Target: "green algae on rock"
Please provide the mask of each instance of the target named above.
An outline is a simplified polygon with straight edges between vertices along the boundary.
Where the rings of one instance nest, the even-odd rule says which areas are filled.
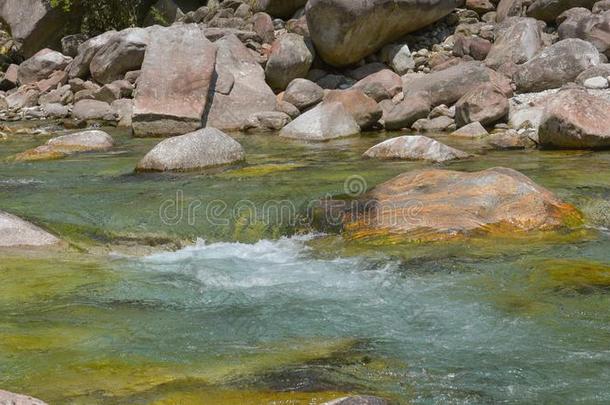
[[[610,265],[593,261],[568,259],[554,259],[548,260],[540,261],[534,265],[528,281],[532,284],[545,288],[566,292],[572,291],[578,292],[606,291],[610,290]]]
[[[573,206],[562,201],[549,191],[515,170],[499,167],[471,173],[432,169],[408,172],[376,187],[360,199],[360,206],[357,212],[347,214],[344,221],[346,238],[353,239],[385,236],[423,241],[444,240],[480,234],[506,234],[557,230],[582,222],[581,214]]]

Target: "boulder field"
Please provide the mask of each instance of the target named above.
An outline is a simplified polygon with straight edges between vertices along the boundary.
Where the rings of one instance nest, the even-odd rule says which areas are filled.
[[[105,32],[93,37],[75,32],[58,42],[41,43],[31,47],[17,28],[0,36],[0,49],[7,50],[0,67],[0,120],[42,119],[62,120],[68,127],[99,123],[131,128],[135,137],[166,137],[186,134],[208,126],[224,131],[276,131],[287,137],[313,141],[380,129],[425,132],[452,132],[478,121],[489,132],[517,129],[511,108],[520,94],[541,93],[576,83],[591,91],[608,91],[610,69],[606,69],[610,12],[605,2],[503,0],[498,3],[449,0],[362,0],[258,1],[222,0],[197,8],[180,9],[183,3],[166,0],[163,9],[169,12],[167,26],[149,25]],[[21,3],[9,0],[0,7],[0,18],[12,26],[30,25],[23,32],[36,32],[38,25],[64,15],[55,8],[31,6],[45,18],[16,18],[23,13]],[[339,102],[361,129],[349,125],[332,135],[340,119],[314,108],[321,103]],[[315,115],[315,120],[306,131],[303,123]],[[450,114],[436,114],[436,107],[445,107]],[[595,142],[590,148],[604,148]],[[532,128],[537,133],[538,119]]]

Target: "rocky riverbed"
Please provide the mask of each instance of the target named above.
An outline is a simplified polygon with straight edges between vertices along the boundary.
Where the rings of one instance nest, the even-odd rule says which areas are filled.
[[[534,401],[610,399],[607,386],[587,377],[587,369],[607,373],[590,359],[605,358],[602,333],[608,322],[610,172],[609,3],[605,1],[343,1],[339,0],[156,2],[139,26],[93,34],[64,32],[73,15],[42,0],[7,0],[0,7],[0,212],[0,310],[7,320],[0,333],[0,388],[36,396],[50,403],[202,403],[272,403],[276,401],[345,404]],[[529,348],[553,340],[559,361]],[[0,400],[41,403],[0,390]]]

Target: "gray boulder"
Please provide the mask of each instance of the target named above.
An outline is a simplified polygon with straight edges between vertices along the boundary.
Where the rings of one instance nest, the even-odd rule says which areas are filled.
[[[303,37],[297,34],[291,33],[286,33],[275,40],[272,47],[266,66],[265,71],[267,81],[273,89],[284,90],[293,79],[306,77],[309,70],[313,62],[315,54],[312,47],[308,45]]]
[[[393,138],[376,145],[365,152],[363,156],[366,158],[385,159],[416,160],[423,160],[435,162],[442,162],[470,157],[467,153],[461,151],[446,145],[428,137],[419,135],[412,136],[404,136]]]
[[[263,43],[272,44],[275,39],[275,32],[272,17],[268,14],[263,12],[259,12],[254,14],[250,20],[251,24],[252,22],[254,32],[262,39]]]
[[[538,23],[535,19],[529,18],[512,17],[499,24],[496,30],[496,36],[495,41],[485,60],[486,65],[496,70],[500,69],[504,72],[512,70],[512,65],[517,65],[525,63],[534,57],[543,46],[542,36],[542,32]]]
[[[134,104],[132,123],[135,136],[168,136],[185,134],[201,128],[204,113],[208,105],[208,95],[215,70],[216,48],[195,24],[189,25],[176,25],[165,28],[158,28],[157,34],[153,36],[147,49],[138,83]]]
[[[59,103],[55,103],[43,104],[41,102],[41,107],[48,117],[55,119],[58,118],[65,118],[70,115],[70,111],[69,107]]]
[[[610,11],[605,11],[595,14],[588,10],[583,8],[575,8],[561,15],[565,18],[558,29],[559,39],[574,38],[579,38],[591,43],[597,48],[600,53],[610,56]]]
[[[9,109],[19,109],[27,107],[33,107],[38,104],[38,100],[40,96],[40,92],[36,89],[32,88],[28,86],[21,86],[17,91],[13,92],[6,97],[5,100],[7,104]]]
[[[523,16],[526,14],[527,6],[531,4],[532,0],[500,0],[497,6],[497,22],[503,22],[506,18],[516,16]]]
[[[509,129],[509,130],[497,133],[494,133],[487,137],[485,140],[490,147],[496,150],[519,150],[536,147],[536,143],[529,138],[527,131],[521,132],[514,129]]]
[[[290,103],[302,111],[322,101],[324,97],[324,90],[318,85],[307,79],[295,79],[289,84],[284,93],[283,100]]]
[[[0,91],[7,91],[17,87],[18,83],[18,69],[19,69],[18,65],[12,64],[7,67],[6,72],[0,72]]]
[[[72,59],[64,55],[59,52],[48,49],[43,49],[21,64],[18,69],[18,79],[21,84],[30,84],[48,78],[54,71],[65,69]]]
[[[582,7],[590,9],[599,0],[536,0],[527,8],[527,16],[548,22],[554,22],[557,17],[565,11],[577,7]]]
[[[69,77],[72,79],[77,78],[86,79],[90,74],[90,65],[94,57],[98,51],[108,44],[115,35],[117,31],[111,30],[88,40],[79,45],[77,54],[71,64],[68,70]]]
[[[219,166],[239,162],[245,160],[245,153],[241,145],[231,137],[214,128],[208,127],[188,134],[174,137],[164,140],[155,146],[137,165],[136,171],[187,171]]]
[[[580,74],[577,77],[575,81],[578,84],[583,85],[585,81],[591,78],[600,77],[598,76],[605,77],[610,77],[610,64],[606,63],[604,64],[600,64],[589,68],[585,70]]]
[[[264,132],[279,131],[291,121],[290,116],[283,112],[275,111],[270,111],[266,112],[262,112],[253,114],[242,127],[241,130],[245,132]]]
[[[389,69],[383,69],[359,80],[353,87],[351,88],[361,90],[368,96],[378,102],[385,99],[391,99],[403,90],[403,83],[400,76]]]
[[[234,35],[227,35],[214,43],[218,49],[216,58],[215,69],[217,77],[207,119],[207,126],[211,126],[221,130],[239,130],[248,120],[252,114],[275,110],[276,100],[274,93],[265,81],[265,74],[263,69],[245,45]]]
[[[317,50],[324,61],[335,66],[345,66],[353,64],[378,50],[385,45],[409,33],[424,27],[450,14],[461,2],[457,0],[396,0],[392,1],[382,0],[311,0],[307,3],[306,10],[307,21],[310,33]]]
[[[417,121],[412,125],[412,129],[418,132],[424,133],[427,132],[436,132],[436,133],[450,130],[455,129],[455,122],[452,118],[445,116],[441,116],[431,119],[427,118],[423,118]]]
[[[157,32],[153,35],[151,35],[153,29],[158,27],[145,28],[130,28],[111,35],[106,44],[99,49],[91,60],[90,67],[90,71],[93,78],[99,83],[106,84],[123,78],[126,72],[140,69],[143,62],[146,49],[151,37],[158,41],[163,36],[163,32]]]
[[[404,90],[405,98],[413,96],[427,97],[430,103],[433,107],[441,104],[451,105],[457,101],[467,93],[473,90],[483,83],[492,83],[506,95],[510,96],[512,92],[509,80],[504,76],[488,68],[479,62],[465,62],[449,68],[413,79],[404,85]]]
[[[30,57],[42,49],[49,47],[59,49],[59,43],[67,23],[71,17],[57,8],[52,8],[47,0],[2,0],[0,3],[0,20],[4,21],[8,26],[14,40],[20,45],[19,50],[26,57]]]
[[[580,39],[566,39],[556,43],[545,49],[527,63],[520,65],[513,78],[519,92],[535,92],[560,87],[564,84],[574,81],[578,75],[587,69],[600,63],[600,56],[598,50],[591,44]]]
[[[431,110],[430,102],[428,101],[427,97],[420,97],[418,95],[407,97],[402,101],[395,105],[389,105],[389,108],[384,109],[383,117],[384,125],[387,130],[397,130],[405,128],[409,128],[418,120],[427,117]]]
[[[119,99],[112,102],[111,108],[116,117],[118,121],[117,126],[121,127],[132,128],[133,108],[133,99]]]
[[[463,96],[456,104],[456,113],[455,120],[458,127],[474,122],[478,122],[484,126],[490,126],[503,120],[508,116],[509,110],[509,100],[500,90],[490,83],[486,83],[472,90]]]
[[[36,247],[57,245],[60,241],[58,238],[38,227],[15,216],[0,210],[0,247]],[[17,404],[45,404],[32,398],[14,394],[0,390],[0,403]]]
[[[458,129],[450,134],[452,136],[466,138],[478,138],[488,136],[489,134],[485,128],[478,122],[472,122]]]
[[[607,99],[589,94],[585,89],[574,87],[561,90],[547,99],[538,133],[539,142],[543,147],[554,148],[579,149],[605,149],[610,148],[610,103]]]
[[[355,135],[360,133],[360,128],[352,116],[339,102],[329,103],[322,102],[312,109],[301,115],[281,130],[280,136],[287,138],[297,139],[311,141],[325,141],[337,138]]]
[[[80,100],[74,104],[72,112],[73,117],[80,120],[93,121],[116,121],[116,116],[110,105],[105,102],[87,99],[85,100]]]
[[[46,144],[57,150],[67,153],[79,152],[102,151],[106,151],[112,148],[114,144],[113,138],[107,132],[96,130],[90,130],[61,136],[50,139]]]

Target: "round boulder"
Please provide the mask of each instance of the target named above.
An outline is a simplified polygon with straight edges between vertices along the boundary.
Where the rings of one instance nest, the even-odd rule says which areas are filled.
[[[304,38],[300,35],[292,33],[286,33],[274,41],[271,50],[266,66],[265,71],[267,83],[275,90],[284,90],[293,79],[306,77],[314,59],[314,54],[313,47],[307,44]]]
[[[413,136],[403,136],[387,140],[371,148],[364,153],[364,158],[372,158],[386,160],[398,159],[401,160],[422,160],[436,162],[442,162],[469,157],[469,154],[446,145],[428,137],[419,135]]]
[[[525,234],[536,231],[553,231],[582,222],[582,216],[573,206],[562,201],[551,192],[535,183],[523,174],[509,168],[497,167],[477,172],[461,172],[435,169],[411,171],[400,175],[376,187],[362,197],[359,206],[363,208],[351,215],[346,216],[346,236],[352,239],[388,235],[403,236],[405,240],[430,241],[489,234],[512,235],[519,233]]]
[[[138,164],[135,170],[140,172],[153,171],[187,171],[225,165],[245,160],[245,153],[243,147],[231,137],[214,128],[209,127],[188,134],[167,139],[157,144]]]

